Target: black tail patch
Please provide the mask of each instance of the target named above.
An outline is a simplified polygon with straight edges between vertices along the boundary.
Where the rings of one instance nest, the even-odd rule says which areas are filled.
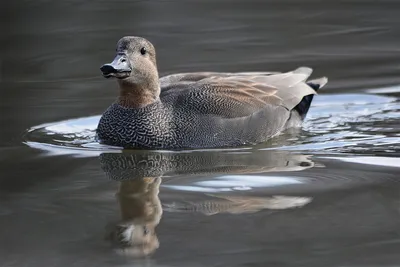
[[[293,108],[298,112],[302,119],[304,119],[309,109],[314,96],[315,95],[306,95],[308,96],[304,96],[302,100],[298,105]],[[311,82],[307,82],[307,86],[308,85],[316,91],[320,88],[320,84],[316,84]]]

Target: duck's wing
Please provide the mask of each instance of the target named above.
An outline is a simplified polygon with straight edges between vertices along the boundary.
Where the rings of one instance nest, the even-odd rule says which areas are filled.
[[[281,106],[290,112],[306,95],[316,94],[315,90],[305,83],[312,71],[310,68],[302,67],[290,72],[282,73],[260,72],[230,73],[216,73],[212,72],[204,73],[195,73],[177,74],[164,77],[160,79],[161,87],[161,98],[178,106],[191,109],[204,115],[211,114],[229,118],[242,117],[251,115],[268,107],[276,107]]]
[[[186,83],[191,83],[195,82],[212,77],[219,77],[252,76],[256,75],[259,76],[268,76],[274,74],[278,74],[281,72],[238,72],[234,73],[226,72],[192,72],[190,73],[185,73],[173,74],[161,77],[159,81],[160,81],[161,88],[166,88],[170,86],[181,82]]]

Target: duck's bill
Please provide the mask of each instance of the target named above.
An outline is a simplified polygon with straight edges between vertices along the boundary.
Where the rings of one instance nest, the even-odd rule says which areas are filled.
[[[107,78],[116,77],[114,78],[123,79],[129,77],[132,69],[131,68],[125,55],[117,55],[113,61],[113,62],[106,64],[105,64],[99,69],[101,70],[104,77]]]
[[[126,78],[130,76],[130,72],[117,72],[115,73],[103,73],[103,77],[108,78],[115,78],[122,79]]]

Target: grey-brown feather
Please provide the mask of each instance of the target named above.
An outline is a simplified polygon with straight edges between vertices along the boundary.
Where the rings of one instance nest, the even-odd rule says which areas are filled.
[[[156,149],[196,148],[234,146],[264,142],[283,131],[289,125],[295,125],[294,120],[301,122],[301,116],[292,116],[293,108],[301,102],[304,96],[317,93],[305,82],[311,73],[311,68],[300,68],[292,72],[284,73],[258,72],[236,73],[218,73],[212,72],[176,74],[163,77],[159,80],[161,89],[160,100],[142,108],[127,108],[114,104],[108,108],[101,118],[97,131],[99,139],[104,143],[117,146]]]

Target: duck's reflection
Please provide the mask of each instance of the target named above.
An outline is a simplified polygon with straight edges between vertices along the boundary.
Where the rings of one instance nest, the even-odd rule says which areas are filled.
[[[250,153],[224,153],[215,151],[184,153],[170,153],[135,151],[119,153],[105,153],[100,155],[101,166],[108,177],[119,182],[117,197],[121,214],[119,221],[108,227],[107,237],[117,248],[117,252],[125,255],[142,256],[151,254],[160,246],[156,233],[156,228],[160,221],[163,211],[162,205],[158,196],[162,177],[168,176],[169,181],[175,177],[180,180],[196,180],[196,176],[189,175],[205,175],[224,174],[235,175],[246,174],[243,179],[253,174],[258,173],[290,171],[298,171],[313,167],[314,163],[306,156],[287,152],[265,151],[258,151]],[[220,213],[240,214],[257,212],[261,210],[282,210],[291,208],[302,207],[312,200],[308,197],[284,196],[247,196],[243,194],[237,195],[232,191],[222,194],[203,194],[203,198],[199,201],[185,201],[168,203],[164,204],[164,210],[170,212],[200,212],[207,215],[214,215]],[[265,174],[263,178],[269,179]]]
[[[121,181],[116,195],[119,204],[121,220],[113,225],[108,226],[107,239],[111,241],[116,247],[116,251],[121,254],[136,256],[143,256],[153,253],[159,246],[159,242],[156,233],[156,227],[160,222],[162,211],[160,200],[158,196],[161,177],[138,177],[134,179]]]
[[[208,216],[223,213],[237,214],[254,213],[265,209],[270,210],[281,210],[301,207],[311,202],[312,198],[310,197],[282,196],[263,197],[241,196],[217,195],[208,195],[215,198],[205,201],[191,202],[189,201],[168,203],[163,205],[165,211],[174,212],[197,212],[202,213]]]

